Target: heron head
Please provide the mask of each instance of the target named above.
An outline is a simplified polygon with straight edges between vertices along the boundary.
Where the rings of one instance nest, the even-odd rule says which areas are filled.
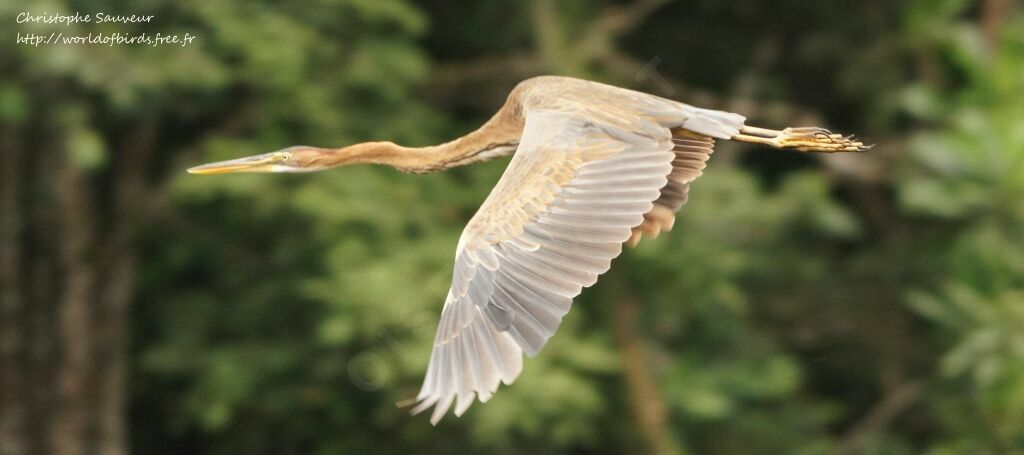
[[[293,146],[273,152],[225,161],[216,162],[190,168],[186,171],[193,174],[215,174],[249,172],[258,172],[262,173],[271,172],[277,173],[300,172],[310,172],[332,167],[332,161],[333,150],[307,146]]]

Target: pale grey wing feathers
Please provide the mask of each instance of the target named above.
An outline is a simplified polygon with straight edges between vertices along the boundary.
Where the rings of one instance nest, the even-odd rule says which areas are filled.
[[[699,108],[687,105],[683,105],[687,114],[687,119],[678,126],[684,129],[702,135],[720,139],[729,139],[733,136],[739,133],[744,126],[745,121],[745,117],[739,114],[722,111]]]
[[[745,117],[735,113],[699,108],[674,101],[643,93],[590,81],[571,80],[564,84],[549,84],[545,88],[560,95],[544,98],[545,102],[562,107],[567,106],[591,119],[615,119],[629,129],[639,131],[655,125],[671,129],[673,133],[676,156],[668,183],[650,211],[645,214],[641,224],[633,228],[633,232],[627,243],[634,247],[644,236],[655,238],[662,232],[671,230],[675,221],[675,215],[688,199],[689,183],[700,176],[713,150],[715,138],[728,139],[739,133],[744,126]]]
[[[446,300],[426,376],[414,414],[434,406],[431,422],[436,423],[455,402],[455,415],[461,415],[476,398],[486,402],[501,382],[508,384],[515,380],[522,368],[522,354],[535,355],[554,334],[576,295],[610,267],[610,261],[621,252],[622,243],[631,236],[631,229],[641,223],[666,184],[676,158],[669,130],[650,120],[630,118],[629,130],[618,124],[554,111],[530,110],[520,146],[504,175],[466,228],[458,248],[452,287]]]
[[[546,109],[569,110],[590,119],[618,125],[629,130],[638,131],[652,123],[672,129],[680,128],[717,139],[729,139],[743,128],[746,118],[739,114],[723,111],[699,108],[676,101],[636,91],[596,82],[555,76],[542,76],[523,82],[535,85],[530,88],[531,97],[527,102],[535,107]]]

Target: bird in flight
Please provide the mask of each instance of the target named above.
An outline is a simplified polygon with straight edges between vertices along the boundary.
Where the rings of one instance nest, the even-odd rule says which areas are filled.
[[[412,414],[434,407],[430,421],[435,425],[455,403],[455,415],[461,416],[475,399],[486,403],[501,383],[511,384],[521,372],[523,354],[535,357],[554,333],[577,295],[606,271],[625,243],[634,245],[644,236],[654,237],[672,228],[676,213],[687,200],[689,184],[701,175],[717,138],[805,152],[858,152],[871,148],[856,140],[815,126],[773,130],[745,125],[744,115],[700,108],[657,96],[590,81],[566,77],[540,76],[518,83],[498,112],[478,130],[438,146],[406,147],[389,142],[366,142],[336,149],[296,146],[265,154],[188,168],[192,174],[216,174],[238,172],[308,172],[354,164],[383,164],[411,173],[435,172],[513,154],[506,171],[463,231],[456,249],[452,283],[443,308],[427,372]]]

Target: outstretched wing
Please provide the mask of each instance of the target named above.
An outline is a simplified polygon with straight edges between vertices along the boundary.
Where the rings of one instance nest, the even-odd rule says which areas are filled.
[[[522,353],[536,355],[556,330],[575,297],[610,267],[610,261],[621,253],[622,243],[631,237],[632,228],[641,224],[665,187],[677,156],[669,129],[653,120],[632,117],[627,124],[591,119],[554,110],[529,110],[520,146],[499,182],[465,229],[457,248],[453,282],[443,309],[428,370],[413,414],[435,406],[430,422],[437,423],[455,401],[455,415],[461,415],[477,397],[486,402],[501,382],[511,384],[522,370]]]

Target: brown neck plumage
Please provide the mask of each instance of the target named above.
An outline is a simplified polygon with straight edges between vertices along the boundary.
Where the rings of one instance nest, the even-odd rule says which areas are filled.
[[[440,145],[423,147],[407,147],[388,142],[367,142],[329,151],[325,158],[328,162],[324,164],[328,167],[367,163],[389,165],[404,172],[423,173],[437,171],[479,162],[514,153],[523,130],[523,120],[509,109],[503,108],[480,128],[462,137]]]

